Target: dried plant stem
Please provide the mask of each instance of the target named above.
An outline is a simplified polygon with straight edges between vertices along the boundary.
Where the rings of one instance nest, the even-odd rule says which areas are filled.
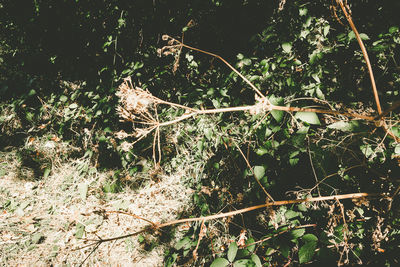
[[[382,113],[380,102],[376,85],[372,68],[367,51],[360,36],[356,27],[352,19],[350,14],[348,13],[346,8],[342,0],[336,0],[337,2],[340,6],[351,28],[355,34],[358,42],[361,49],[368,68],[370,78],[374,96],[378,112],[378,115]]]
[[[157,126],[163,127],[161,126],[166,126],[171,125],[176,123],[190,118],[196,115],[207,114],[211,114],[227,112],[233,112],[250,110],[255,107],[253,106],[242,106],[244,107],[239,107],[223,108],[219,109],[201,110],[194,110],[193,112],[185,114],[181,116],[174,120],[161,123]]]
[[[353,117],[370,121],[374,121],[374,117],[358,114],[356,113],[342,112],[331,110],[324,110],[312,108],[306,108],[290,107],[270,105],[267,111],[274,110],[279,110],[289,112],[312,112],[324,114],[341,115],[347,117]],[[254,109],[257,105],[250,105],[252,106],[233,107],[216,109],[202,110],[195,110],[190,113],[185,114],[181,116],[174,120],[161,123],[157,126],[163,127],[161,126],[168,126],[187,119],[192,117],[196,115],[207,114],[213,114],[218,113],[229,112],[248,111]]]
[[[339,172],[336,172],[326,176],[322,179],[313,187],[309,190],[311,192],[327,179],[331,177],[339,175]],[[359,167],[363,167],[366,165],[362,164],[357,164],[359,165],[355,165],[347,168],[342,171],[342,173],[346,172],[352,169]]]
[[[381,117],[381,114],[383,114],[381,106],[373,72],[372,68],[367,51],[360,36],[354,23],[348,11],[347,13],[348,6],[345,6],[342,0],[336,0],[336,1],[340,6],[351,28],[355,34],[357,40],[362,51],[368,69],[372,87],[373,92],[379,116],[377,118],[383,119],[383,115]],[[396,142],[400,142],[400,138],[399,138],[395,135],[393,133],[384,120],[383,120],[381,124],[377,124],[377,125],[382,127],[386,133],[392,137]]]
[[[280,110],[290,112],[313,112],[322,114],[341,115],[346,117],[350,117],[362,119],[370,121],[374,121],[374,117],[355,113],[347,112],[342,112],[331,110],[327,110],[311,108],[303,108],[293,107],[277,106],[273,105],[270,110]]]
[[[330,196],[326,196],[311,198],[290,200],[276,201],[250,207],[225,213],[218,214],[204,217],[194,218],[190,218],[177,220],[158,225],[159,228],[187,222],[201,221],[202,220],[207,221],[236,215],[263,208],[274,206],[280,206],[285,205],[302,203],[309,202],[318,202],[322,201],[348,199],[353,199],[369,197],[385,197],[382,195],[377,194],[361,193],[353,193],[351,194],[347,194]]]
[[[196,51],[215,57],[219,59],[225,64],[233,71],[245,81],[260,97],[264,97],[264,96],[258,88],[254,85],[243,75],[231,65],[224,59],[220,56],[216,54],[206,51],[187,45],[169,36],[168,37],[168,38],[173,40],[181,46],[185,47],[192,50]]]
[[[95,242],[79,248],[77,249],[82,249],[91,246],[95,245],[97,246],[102,243],[107,242],[118,240],[137,235],[144,232],[148,231],[151,229],[158,229],[178,224],[191,222],[202,221],[202,222],[233,216],[260,209],[273,206],[279,206],[286,205],[303,203],[308,202],[316,202],[333,200],[336,201],[344,199],[355,199],[371,197],[381,197],[388,198],[387,196],[380,194],[358,193],[353,193],[349,194],[338,195],[328,196],[324,196],[312,198],[290,200],[286,200],[270,202],[263,204],[249,207],[242,209],[229,212],[212,215],[204,217],[190,218],[181,219],[168,222],[160,224],[151,222],[151,227],[146,226],[145,228],[136,232],[120,236],[104,239],[98,238],[100,239]]]
[[[400,101],[395,102],[390,108],[389,108],[380,114],[378,115],[373,119],[378,120],[379,120],[389,114],[390,112],[395,110],[400,107]]]

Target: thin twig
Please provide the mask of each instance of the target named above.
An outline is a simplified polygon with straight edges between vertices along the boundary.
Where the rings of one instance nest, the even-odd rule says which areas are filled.
[[[258,184],[262,189],[269,199],[269,200],[273,202],[275,200],[272,197],[266,190],[259,180],[255,176],[253,168],[250,164],[246,157],[236,142],[233,140],[234,143],[236,147],[237,148],[244,159],[254,178],[257,182]]]
[[[173,40],[181,46],[185,47],[192,50],[196,51],[215,57],[219,59],[225,64],[233,71],[245,81],[259,96],[263,98],[264,96],[258,88],[253,84],[243,75],[231,65],[224,59],[220,56],[216,54],[206,51],[187,45],[167,35],[163,35],[166,37],[172,40]]]

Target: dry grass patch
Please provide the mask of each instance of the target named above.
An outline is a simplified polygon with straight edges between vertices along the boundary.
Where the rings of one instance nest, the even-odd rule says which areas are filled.
[[[148,174],[138,173],[128,179],[142,181],[138,189],[131,189],[127,186],[120,193],[104,193],[104,187],[112,178],[113,172],[100,172],[91,165],[89,157],[54,163],[50,174],[40,179],[20,179],[19,174],[20,163],[16,151],[2,153],[0,163],[0,203],[1,207],[0,222],[0,258],[3,264],[10,266],[23,265],[42,266],[66,264],[77,265],[82,263],[92,248],[75,250],[89,243],[86,239],[93,239],[119,236],[142,229],[149,223],[128,215],[107,212],[112,211],[122,211],[140,216],[154,222],[176,219],[177,215],[187,208],[191,197],[191,191],[184,183],[184,171],[171,175],[158,174],[158,180],[154,182]],[[156,235],[149,234],[102,244],[84,264],[89,265],[123,265],[162,266],[164,251],[163,244]]]

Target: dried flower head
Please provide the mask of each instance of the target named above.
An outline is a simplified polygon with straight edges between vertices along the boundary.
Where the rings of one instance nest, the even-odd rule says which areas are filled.
[[[121,139],[121,140],[126,138],[130,135],[129,134],[122,130],[116,133],[115,134],[116,138]]]
[[[255,95],[256,104],[254,105],[252,109],[250,109],[250,114],[255,115],[262,113],[264,113],[271,110],[271,104],[269,100],[265,97],[260,97],[257,95]]]
[[[125,141],[121,144],[121,149],[126,152],[130,151],[131,149],[132,151],[133,145],[134,144]]]

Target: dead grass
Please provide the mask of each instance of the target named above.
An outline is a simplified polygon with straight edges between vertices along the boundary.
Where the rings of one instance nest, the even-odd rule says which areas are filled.
[[[20,179],[19,172],[20,164],[15,150],[10,152],[0,152],[0,203],[1,207],[0,222],[0,259],[3,264],[9,266],[42,266],[67,264],[72,265],[80,265],[92,248],[75,250],[89,243],[85,239],[97,239],[97,235],[103,238],[119,236],[142,229],[149,223],[131,216],[115,213],[104,213],[104,211],[116,211],[120,210],[140,216],[154,222],[171,220],[188,207],[192,191],[185,185],[183,177],[188,175],[184,169],[173,175],[158,174],[156,182],[147,174],[138,173],[128,179],[143,181],[138,189],[124,188],[123,192],[115,193],[103,193],[103,187],[110,179],[112,172],[100,172],[91,165],[89,157],[65,161],[57,160],[52,166],[52,171],[47,177],[37,180]],[[97,265],[162,266],[164,251],[164,247],[154,235],[143,235],[144,240],[139,243],[138,236],[102,244],[97,250],[84,264],[89,266]],[[36,144],[29,144],[41,148],[47,143],[43,140],[37,140]],[[57,154],[52,154],[54,160]]]

